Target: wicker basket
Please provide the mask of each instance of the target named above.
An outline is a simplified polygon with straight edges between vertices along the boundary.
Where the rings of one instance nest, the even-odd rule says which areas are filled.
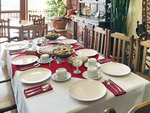
[[[57,21],[59,20],[53,20],[53,27],[57,29],[65,29],[67,22],[67,20]]]

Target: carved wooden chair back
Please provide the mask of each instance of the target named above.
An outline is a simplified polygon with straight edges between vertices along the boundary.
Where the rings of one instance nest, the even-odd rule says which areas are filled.
[[[5,41],[10,41],[10,25],[9,20],[10,22],[9,18],[6,22],[6,20],[0,19],[0,43],[7,42]]]
[[[33,22],[34,25],[46,26],[46,31],[47,33],[48,31],[48,27],[46,23],[45,25],[45,17],[44,17],[40,19],[34,19]],[[46,32],[43,30],[42,36],[44,36],[44,32]]]
[[[27,27],[22,26],[21,29],[21,34],[24,35],[23,32],[26,31],[27,31],[27,39],[39,37],[42,37],[43,36],[43,32],[44,30],[44,35],[48,34],[47,33],[47,26],[33,25],[29,25],[31,26],[25,26]],[[22,37],[24,37],[23,35]]]
[[[39,25],[44,26],[45,24],[45,17],[38,19],[33,19],[33,24],[35,25]]]
[[[93,49],[97,50],[99,53],[106,57],[108,56],[108,45],[107,47],[108,41],[108,36],[110,35],[108,35],[110,31],[106,29],[104,31],[104,29],[99,27],[95,27],[94,30],[94,38],[92,39],[94,39],[93,43],[94,41],[93,48]]]
[[[146,101],[144,102],[143,102],[131,108],[128,113],[149,113],[150,111],[150,101]]]
[[[141,41],[141,37],[138,37],[136,40],[136,54],[135,59],[134,72],[146,79],[150,80],[150,71],[150,67],[147,65],[149,69],[148,68],[146,73],[146,64],[147,60],[146,62],[147,59],[146,59],[148,55],[148,49],[150,49],[150,41],[149,40],[145,41]],[[148,74],[149,76],[147,76]]]
[[[78,28],[77,33],[77,39],[79,42],[80,44],[80,40],[83,44],[84,46],[86,41],[85,34],[85,24],[84,24],[81,22],[79,22],[77,26],[77,30]]]
[[[33,21],[35,19],[42,19],[42,15],[33,15],[29,14],[29,21]]]
[[[85,31],[85,39],[86,37],[85,42],[85,47],[93,49],[91,48],[93,48],[93,44],[94,38],[93,40],[94,34],[94,25],[92,25],[88,24],[87,26],[86,24]]]
[[[116,32],[114,33],[113,33],[109,36],[108,41],[108,50],[109,52],[107,53],[111,54],[108,56],[111,56],[113,61],[119,62],[125,64],[126,64],[130,67],[131,67],[133,58],[133,46],[134,36],[131,36],[129,37],[124,34]]]

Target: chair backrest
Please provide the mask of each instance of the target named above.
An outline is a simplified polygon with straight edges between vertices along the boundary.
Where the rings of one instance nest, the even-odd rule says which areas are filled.
[[[33,19],[33,24],[35,25],[39,25],[44,26],[45,24],[45,17],[38,19]]]
[[[145,71],[146,69],[146,63],[147,51],[150,47],[150,41],[149,40],[145,41],[143,41],[142,42],[141,37],[138,37],[136,40],[136,54],[135,59],[134,72],[137,73],[141,73],[141,75],[145,75],[146,75]],[[147,76],[148,77],[144,76],[147,77],[145,78],[150,80],[150,77],[149,78],[146,78],[149,77]],[[150,76],[150,73],[150,72],[148,74]],[[149,70],[147,71],[150,71],[150,68]]]
[[[84,40],[86,39],[85,36],[85,24],[81,22],[79,22],[77,26],[77,39],[78,41],[82,41],[84,44],[84,46],[86,41]]]
[[[33,22],[34,25],[46,26],[46,33],[48,32],[48,26],[49,25],[45,24],[45,17],[44,17],[40,19],[34,19]],[[45,31],[43,31],[42,36],[44,36],[44,33]]]
[[[150,113],[150,101],[146,101],[144,102],[143,102],[131,108],[128,112],[129,113]]]
[[[108,51],[111,51],[107,53],[111,54],[108,56],[111,56],[113,61],[118,62],[125,64],[126,64],[130,67],[131,67],[133,58],[133,46],[134,36],[131,36],[129,37],[124,34],[116,32],[117,33],[113,33],[109,36],[108,41]]]
[[[23,26],[21,28],[21,35],[23,35],[25,34],[22,32],[27,31],[27,39],[39,37],[42,37],[43,36],[43,32],[44,30],[44,35],[48,34],[47,33],[47,26],[45,25],[46,26],[35,25],[31,25],[29,26],[25,26],[27,27]],[[22,36],[22,37],[23,37],[24,36]]]
[[[7,38],[8,38],[8,41],[10,41],[10,20],[8,19],[7,21],[2,19],[0,19],[0,38],[4,38],[2,37]]]
[[[35,19],[42,19],[42,15],[33,15],[29,14],[29,21],[33,21]]]
[[[97,50],[99,53],[106,57],[108,56],[108,47],[107,49],[108,37],[110,35],[107,35],[111,32],[110,31],[106,29],[104,31],[104,29],[99,27],[95,27],[94,30],[94,38],[93,36],[94,41],[92,42],[94,42],[93,45],[93,49]]]
[[[113,108],[109,108],[105,109],[103,113],[116,113],[115,109]]]
[[[93,48],[93,44],[94,38],[93,40],[94,34],[94,25],[89,24],[85,26],[85,47],[93,49],[91,48]]]

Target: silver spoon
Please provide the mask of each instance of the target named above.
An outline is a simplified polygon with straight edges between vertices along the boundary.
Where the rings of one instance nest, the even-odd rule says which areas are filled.
[[[114,91],[115,90],[117,92],[119,91],[117,90],[112,86],[111,85],[111,83],[109,81],[105,80],[105,83],[111,87],[111,89],[112,87]]]
[[[51,85],[48,84],[44,85],[38,89],[42,89],[40,90],[38,90],[34,91],[33,89],[34,92],[28,93],[27,95],[29,96],[34,94],[40,92],[41,90],[43,91],[46,91],[50,86]]]
[[[123,92],[122,91],[111,79],[108,79],[108,82],[111,84],[115,85],[115,86],[119,92]]]

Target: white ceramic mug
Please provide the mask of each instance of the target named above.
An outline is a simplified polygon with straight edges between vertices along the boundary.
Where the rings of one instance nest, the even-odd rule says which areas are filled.
[[[41,62],[48,62],[49,56],[48,54],[42,54],[40,57]]]
[[[88,61],[88,67],[96,67],[97,63],[97,60],[94,58],[89,58]]]
[[[64,68],[60,68],[56,70],[56,73],[57,79],[63,80],[67,78],[67,70]]]
[[[87,72],[87,76],[90,78],[94,78],[98,77],[98,72],[99,72],[97,68],[95,67],[91,67],[89,68],[88,68]]]

